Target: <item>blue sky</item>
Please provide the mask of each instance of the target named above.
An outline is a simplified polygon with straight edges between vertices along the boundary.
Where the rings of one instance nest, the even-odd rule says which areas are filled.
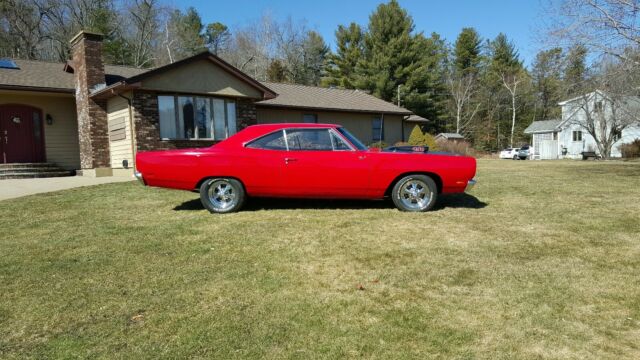
[[[539,48],[537,41],[536,28],[540,13],[540,0],[459,0],[439,1],[399,0],[400,4],[413,16],[417,31],[422,31],[426,34],[436,32],[452,43],[463,27],[475,27],[484,38],[493,38],[500,32],[504,32],[516,45],[525,64],[530,64]],[[305,20],[309,28],[318,31],[333,49],[335,28],[340,24],[348,24],[353,21],[365,26],[369,15],[381,1],[357,0],[352,1],[346,0],[295,1],[287,0],[235,0],[231,1],[209,0],[173,0],[173,5],[183,9],[190,6],[195,7],[201,15],[205,23],[219,21],[231,27],[240,26],[258,18],[267,12],[277,19],[283,19],[290,15],[295,20]]]

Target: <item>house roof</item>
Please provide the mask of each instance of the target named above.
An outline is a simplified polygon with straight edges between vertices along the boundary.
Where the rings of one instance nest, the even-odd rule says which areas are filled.
[[[429,122],[429,120],[425,118],[418,115],[412,114],[414,115],[410,115],[407,119],[405,119],[406,122],[410,122],[425,123]]]
[[[208,51],[204,51],[190,57],[134,75],[107,86],[107,87],[94,92],[90,95],[95,96],[112,93],[119,88],[125,88],[129,85],[137,83],[151,76],[161,74],[171,69],[201,60],[208,60],[214,63],[232,75],[242,80],[262,92],[265,99],[269,99],[276,96],[275,92],[266,86],[215,55]]]
[[[75,86],[73,74],[64,71],[65,63],[14,59],[15,63],[18,65],[19,69],[8,69],[0,68],[0,88],[62,92],[74,93]],[[148,70],[130,67],[105,65],[105,79],[108,85],[125,78],[137,75]]]
[[[447,139],[464,139],[464,136],[460,135],[462,134],[454,133],[440,133],[435,137],[443,137]]]
[[[551,132],[555,130],[560,124],[563,121],[559,119],[555,119],[551,120],[533,121],[524,131],[525,134],[529,134],[545,132]]]
[[[272,99],[265,100],[255,103],[261,107],[281,107],[307,109],[313,109],[335,111],[342,111],[409,115],[413,113],[405,108],[400,107],[359,90],[352,90],[290,84],[267,82],[261,82],[267,87],[275,91],[279,95]]]
[[[204,52],[186,59],[154,69],[144,69],[122,66],[105,65],[105,78],[106,86],[92,93],[92,96],[111,96],[116,92],[132,87],[147,77],[159,74],[165,71],[197,60],[206,59],[214,62],[226,70],[260,90],[265,94],[265,100],[256,103],[256,105],[266,107],[295,108],[334,111],[412,115],[411,111],[388,102],[360,90],[352,90],[267,82],[259,82],[209,52]],[[31,60],[14,60],[20,69],[8,69],[0,68],[0,88],[9,89],[73,93],[75,89],[74,79],[71,63],[35,61]],[[418,122],[425,122],[429,120],[417,116],[412,116],[409,121]]]

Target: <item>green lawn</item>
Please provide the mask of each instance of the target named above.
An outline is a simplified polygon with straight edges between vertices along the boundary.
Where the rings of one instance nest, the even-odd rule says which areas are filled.
[[[251,201],[245,211],[228,215],[211,215],[202,208],[195,193],[141,187],[137,182],[96,186],[0,202],[0,358],[320,358],[597,359],[640,359],[640,163],[559,161],[551,162],[481,160],[473,196],[442,197],[436,211],[422,214],[401,213],[385,202]]]

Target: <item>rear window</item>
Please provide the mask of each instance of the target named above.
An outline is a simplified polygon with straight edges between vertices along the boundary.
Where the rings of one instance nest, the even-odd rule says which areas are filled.
[[[272,150],[287,150],[282,130],[266,135],[251,142],[246,145],[247,148],[265,149]]]

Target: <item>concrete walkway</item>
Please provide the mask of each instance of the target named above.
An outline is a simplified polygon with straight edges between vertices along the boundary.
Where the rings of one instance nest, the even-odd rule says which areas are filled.
[[[135,178],[122,176],[100,177],[96,178],[79,176],[72,176],[70,177],[36,178],[32,179],[18,179],[0,180],[0,201],[34,194],[43,193],[79,187],[96,185],[110,183],[131,181]]]

